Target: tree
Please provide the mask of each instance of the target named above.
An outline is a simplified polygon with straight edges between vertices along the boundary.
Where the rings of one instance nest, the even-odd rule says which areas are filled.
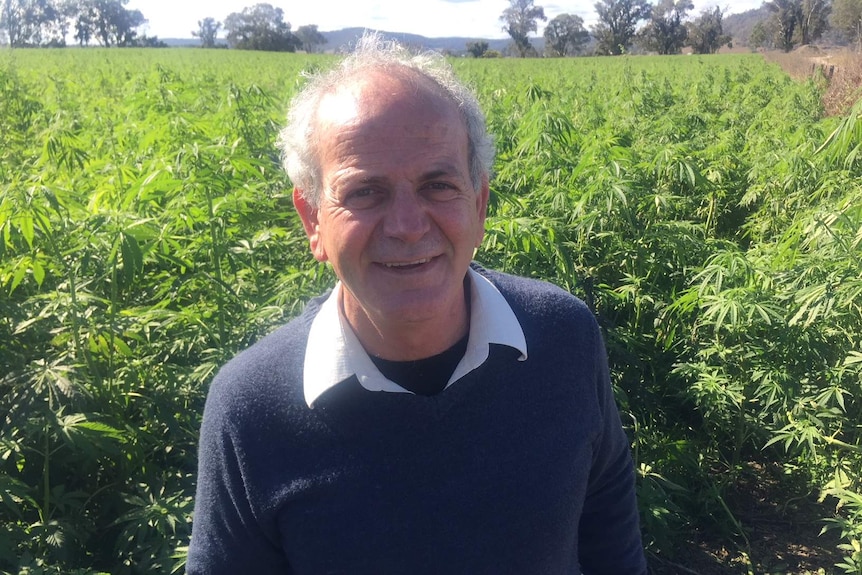
[[[66,23],[64,12],[49,0],[2,0],[0,7],[0,28],[5,34],[10,46],[14,47],[27,46],[36,46],[46,43],[64,43]]]
[[[537,32],[537,20],[547,20],[542,7],[534,5],[533,0],[509,0],[510,6],[506,8],[500,17],[500,21],[504,23],[503,30],[509,34],[520,57],[525,57],[529,55],[535,55],[536,52],[528,37],[531,32]]]
[[[771,18],[774,24],[776,32],[776,43],[784,52],[789,52],[793,47],[795,43],[793,38],[797,23],[801,20],[801,0],[771,0],[763,4],[772,13]]]
[[[695,54],[714,54],[723,46],[731,43],[731,37],[723,33],[723,11],[717,6],[711,9],[704,9],[695,20],[687,24],[687,43]],[[756,37],[753,32],[752,38]]]
[[[828,27],[828,16],[831,10],[831,5],[829,0],[801,0],[799,15],[799,27],[801,38],[801,43],[805,45],[809,44],[819,39]]]
[[[297,28],[296,35],[301,44],[302,50],[308,53],[312,53],[317,51],[317,47],[326,44],[327,40],[318,30],[318,25],[305,25]]]
[[[74,16],[74,37],[78,42],[80,46],[88,45],[94,36],[95,24],[95,10],[91,10],[85,7],[83,2],[73,0],[69,5],[69,10]]]
[[[488,50],[489,46],[488,42],[484,41],[472,41],[466,43],[467,52],[471,54],[475,58],[479,58],[483,57]]]
[[[635,35],[637,23],[650,17],[651,7],[647,0],[601,0],[594,5],[599,21],[592,29],[593,33],[597,40],[596,53],[606,55],[617,55],[630,48],[632,40]]]
[[[230,47],[239,49],[294,52],[300,45],[300,41],[291,31],[291,25],[283,20],[284,15],[283,10],[266,3],[261,3],[251,7],[244,8],[241,13],[230,13],[224,21],[224,28],[227,33],[226,39]]]
[[[129,45],[134,46],[148,48],[165,48],[169,46],[165,42],[160,40],[157,36],[148,36],[144,34],[135,38],[133,42]]]
[[[752,50],[756,50],[760,48],[772,48],[773,44],[772,40],[776,35],[774,30],[770,21],[761,21],[754,26],[749,37],[748,44]]]
[[[585,29],[583,20],[580,16],[567,14],[560,14],[550,21],[544,31],[545,47],[545,54],[552,56],[567,56],[577,54],[589,40],[589,32]]]
[[[119,9],[117,12],[113,13],[113,19],[109,26],[111,32],[116,46],[133,46],[138,45],[136,28],[146,24],[147,20],[139,10],[128,10],[122,7],[118,2],[112,4]]]
[[[203,48],[211,48],[215,47],[218,32],[222,24],[211,17],[208,17],[198,21],[198,30],[191,32],[193,36],[201,38],[201,44]]]
[[[846,36],[849,40],[857,43],[857,49],[862,51],[862,0],[834,0],[830,20],[833,27]]]
[[[693,9],[693,4],[691,0],[659,0],[658,4],[653,7],[649,20],[639,35],[642,43],[647,50],[654,51],[661,55],[679,54],[686,41],[688,32],[684,21],[689,11]]]
[[[131,46],[137,44],[137,28],[148,22],[139,10],[129,10],[124,7],[129,0],[73,0],[69,7],[74,12],[75,26],[75,37],[81,45],[88,44],[93,37],[101,45],[106,47],[115,46]]]

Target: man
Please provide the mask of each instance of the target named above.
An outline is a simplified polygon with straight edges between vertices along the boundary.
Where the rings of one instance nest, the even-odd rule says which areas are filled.
[[[440,57],[411,56],[371,34],[336,70],[314,78],[293,103],[280,142],[294,189],[294,202],[317,260],[331,263],[339,281],[331,292],[310,302],[303,314],[236,357],[222,369],[211,387],[203,419],[197,501],[187,567],[189,573],[261,574],[388,573],[602,573],[618,575],[646,573],[639,532],[631,458],[612,395],[603,344],[594,318],[579,300],[551,285],[482,269],[470,261],[482,238],[493,152],[476,99],[455,78]]]

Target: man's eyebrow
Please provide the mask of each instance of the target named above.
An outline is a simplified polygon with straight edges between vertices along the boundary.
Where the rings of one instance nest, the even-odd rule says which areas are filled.
[[[433,179],[442,177],[461,176],[460,170],[453,164],[443,164],[436,168],[422,174],[421,179],[426,180]]]
[[[334,181],[345,181],[353,185],[383,184],[388,182],[388,178],[384,175],[376,175],[364,173],[361,171],[352,171],[345,173],[337,174]]]
[[[359,171],[359,173],[350,173],[341,175],[336,179],[341,180],[346,180],[358,185],[377,184],[386,184],[390,182],[390,177],[385,174],[369,174]],[[421,174],[418,179],[424,181],[448,177],[461,177],[462,175],[460,171],[455,164],[441,164],[441,165]]]

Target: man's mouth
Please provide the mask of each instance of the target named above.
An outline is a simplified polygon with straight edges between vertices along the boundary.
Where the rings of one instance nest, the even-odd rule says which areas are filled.
[[[422,265],[430,262],[433,258],[423,258],[414,261],[406,262],[387,262],[383,264],[386,268],[391,269],[410,269],[418,267]]]

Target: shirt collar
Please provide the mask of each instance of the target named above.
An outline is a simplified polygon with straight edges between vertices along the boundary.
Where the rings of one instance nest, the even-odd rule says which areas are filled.
[[[304,372],[303,386],[306,403],[312,408],[317,398],[330,388],[355,374],[363,388],[372,391],[411,393],[382,375],[363,348],[354,332],[340,312],[339,295],[342,287],[340,281],[321,306],[311,325],[304,361]],[[471,288],[471,306],[470,333],[466,351],[449,380],[447,387],[483,364],[488,357],[490,344],[500,344],[515,348],[522,353],[518,361],[527,360],[527,348],[523,330],[510,306],[498,289],[486,278],[471,268],[467,270]]]

